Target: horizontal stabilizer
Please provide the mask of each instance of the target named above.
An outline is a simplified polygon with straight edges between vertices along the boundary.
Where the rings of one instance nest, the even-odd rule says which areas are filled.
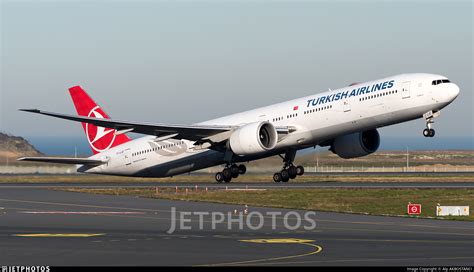
[[[21,161],[42,162],[52,163],[69,164],[75,164],[97,166],[106,163],[106,161],[92,159],[86,158],[82,158],[62,157],[23,157],[16,160]]]

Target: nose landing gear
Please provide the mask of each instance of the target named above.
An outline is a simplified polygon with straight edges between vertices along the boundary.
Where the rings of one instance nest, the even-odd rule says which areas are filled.
[[[432,127],[432,125],[434,122],[434,118],[440,115],[440,111],[434,112],[431,111],[426,113],[422,116],[425,118],[426,122],[426,127],[423,131],[423,136],[426,137],[434,137],[435,135],[435,131]]]

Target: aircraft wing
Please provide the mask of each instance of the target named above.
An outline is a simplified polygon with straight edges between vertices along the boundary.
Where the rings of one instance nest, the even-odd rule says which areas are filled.
[[[174,137],[179,137],[190,140],[197,140],[223,132],[229,131],[234,128],[230,126],[191,125],[181,125],[159,124],[135,122],[106,119],[89,117],[79,116],[43,111],[35,109],[20,109],[20,111],[30,112],[54,117],[74,121],[92,124],[96,126],[110,128],[117,130],[118,134],[121,131],[138,133],[142,134],[160,136],[174,134],[179,134]]]
[[[82,158],[62,157],[23,157],[16,160],[21,161],[42,162],[52,163],[69,164],[76,164],[96,166],[106,163],[106,161],[92,159],[86,158]]]
[[[88,117],[65,114],[43,111],[36,109],[20,109],[20,111],[30,112],[54,117],[78,122],[89,123],[101,127],[111,128],[117,130],[116,134],[131,132],[149,135],[153,135],[158,137],[162,136],[171,135],[175,138],[180,138],[197,141],[201,141],[203,139],[208,139],[215,135],[221,135],[223,136],[221,140],[227,139],[228,135],[224,132],[229,132],[237,127],[231,126],[199,125],[184,125],[162,124],[146,123],[126,121]],[[278,134],[288,134],[295,130],[291,127],[276,127]]]

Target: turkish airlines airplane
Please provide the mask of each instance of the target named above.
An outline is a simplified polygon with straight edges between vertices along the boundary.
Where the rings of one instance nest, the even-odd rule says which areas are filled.
[[[241,163],[278,155],[283,159],[283,169],[273,175],[274,182],[287,182],[304,173],[304,168],[293,164],[297,150],[318,146],[329,146],[331,151],[343,158],[348,159],[364,156],[374,152],[379,148],[380,139],[377,128],[421,118],[426,119],[426,127],[423,131],[424,137],[434,137],[435,131],[432,127],[435,117],[440,116],[440,110],[452,102],[459,95],[459,87],[443,76],[431,74],[402,74],[373,81],[352,84],[346,87],[223,117],[191,125],[134,122],[111,119],[87,94],[80,86],[69,88],[78,115],[61,114],[33,109],[21,109],[23,111],[41,114],[73,121],[81,122],[94,155],[88,158],[42,157],[23,157],[18,160],[73,164],[79,165],[77,172],[140,177],[164,177],[177,175],[218,165],[225,165],[224,169],[215,175],[217,182],[228,182],[246,172],[245,165]],[[126,134],[132,132],[148,135],[132,140]]]

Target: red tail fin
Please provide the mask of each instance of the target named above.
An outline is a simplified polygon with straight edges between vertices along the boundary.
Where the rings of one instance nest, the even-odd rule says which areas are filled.
[[[108,128],[98,127],[92,124],[82,123],[87,139],[94,154],[102,152],[108,149],[130,141],[130,138],[123,134],[119,135],[115,135],[116,130]],[[110,119],[108,115],[96,104],[80,86],[75,86],[68,89],[79,116],[83,116],[99,118]]]

